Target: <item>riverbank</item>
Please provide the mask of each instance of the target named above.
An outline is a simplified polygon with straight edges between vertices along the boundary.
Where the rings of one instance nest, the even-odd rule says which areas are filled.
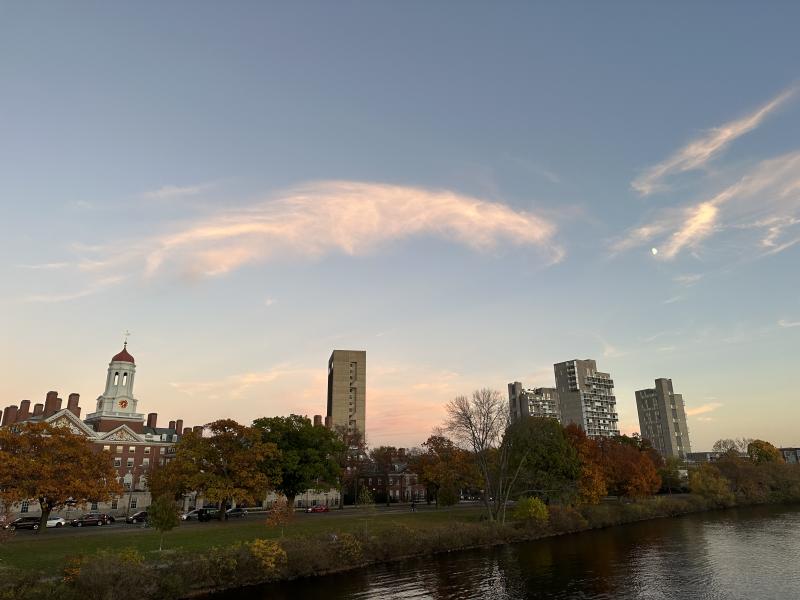
[[[334,520],[313,522],[313,530],[290,530],[282,539],[262,525],[260,531],[241,530],[242,538],[226,545],[219,539],[213,547],[200,550],[198,537],[194,546],[186,546],[161,553],[143,552],[128,540],[119,540],[124,549],[100,551],[67,559],[58,580],[52,570],[20,569],[4,573],[4,580],[11,585],[0,592],[0,598],[105,598],[110,591],[119,600],[194,596],[240,587],[326,574],[415,557],[532,540],[650,519],[669,517],[717,508],[698,496],[682,495],[658,497],[633,503],[609,502],[577,508],[550,506],[546,522],[519,522],[502,525],[480,521],[480,512],[475,509],[396,514],[379,517],[362,513]],[[206,541],[214,533],[197,529]]]

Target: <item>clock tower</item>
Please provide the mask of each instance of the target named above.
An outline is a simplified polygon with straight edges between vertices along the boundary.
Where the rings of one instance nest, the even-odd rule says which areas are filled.
[[[136,368],[134,358],[127,350],[127,342],[125,342],[123,349],[111,359],[107,373],[107,378],[104,392],[97,400],[96,412],[87,415],[86,422],[92,425],[96,431],[109,431],[123,424],[138,432],[142,429],[144,416],[136,412],[138,400],[133,396],[133,387]]]

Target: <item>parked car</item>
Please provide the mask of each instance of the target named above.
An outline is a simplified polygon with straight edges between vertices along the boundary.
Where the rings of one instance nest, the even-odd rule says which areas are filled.
[[[52,528],[54,527],[59,528],[65,526],[68,522],[62,517],[51,517],[47,519],[46,528]]]
[[[215,508],[204,508],[202,509],[198,509],[198,521],[202,522],[206,522],[217,519],[219,512],[219,510]]]
[[[100,513],[88,513],[71,521],[70,523],[73,527],[94,526],[102,526],[109,523],[108,516]]]
[[[135,523],[146,522],[148,518],[148,514],[147,511],[139,511],[127,517],[126,520],[127,523]]]
[[[40,517],[21,517],[7,523],[3,528],[12,531],[19,529],[26,529],[37,530],[39,529]]]
[[[186,521],[197,520],[200,513],[201,509],[195,509],[181,514],[180,519]]]
[[[305,513],[320,513],[329,512],[329,510],[328,506],[322,505],[315,505],[317,506],[312,506],[306,509]]]
[[[226,514],[228,518],[243,518],[247,516],[248,512],[246,509],[239,507],[235,508],[227,509]]]

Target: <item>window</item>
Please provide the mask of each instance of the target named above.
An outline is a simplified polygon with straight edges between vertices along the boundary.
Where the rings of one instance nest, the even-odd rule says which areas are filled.
[[[127,461],[127,466],[128,468],[132,468],[134,465],[134,459],[132,458],[128,458]]]
[[[21,505],[21,513],[28,513],[29,509],[29,502],[27,501],[23,501]]]
[[[143,458],[142,462],[142,466],[146,467],[149,466],[149,458]]]
[[[134,446],[130,446],[129,449],[129,453],[135,453],[136,448]]]
[[[91,510],[94,511],[98,510],[98,502],[95,501],[91,503]]]
[[[125,386],[127,385],[127,373],[125,373],[123,374],[122,385]]]
[[[138,503],[137,502],[137,498],[135,497],[133,497],[130,502],[130,508],[134,509],[137,508]]]
[[[163,447],[161,447],[159,453],[163,455],[164,453],[165,455],[165,448]]]
[[[103,447],[103,451],[107,451],[110,452],[111,447],[108,445],[104,445]]]
[[[117,371],[114,376],[114,384],[116,387],[119,383],[119,374]]]
[[[121,467],[121,458],[115,458],[114,461],[114,467],[118,468]]]
[[[118,501],[117,499],[113,499],[111,505],[111,509],[116,510],[118,507]]]
[[[147,446],[149,447],[145,447],[144,452],[146,454],[150,454],[151,452],[151,447]]]
[[[123,447],[121,446],[116,446],[116,452],[117,454],[121,454],[123,450]]]

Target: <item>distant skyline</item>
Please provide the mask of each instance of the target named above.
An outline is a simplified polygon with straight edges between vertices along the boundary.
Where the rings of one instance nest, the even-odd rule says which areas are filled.
[[[703,452],[719,437],[760,437],[782,446],[800,446],[797,394],[791,378],[800,338],[800,49],[795,39],[800,5],[698,2],[690,6],[631,3],[535,4],[305,2],[301,4],[184,2],[101,5],[77,2],[68,4],[0,4],[0,200],[3,228],[0,238],[0,409],[26,398],[38,403],[48,390],[80,393],[84,408],[102,393],[108,359],[121,348],[125,329],[137,364],[136,392],[141,410],[194,425],[227,416],[246,423],[265,414],[326,414],[327,359],[335,347],[367,350],[367,433],[370,444],[419,445],[443,420],[446,401],[481,387],[553,387],[553,363],[590,357],[614,379],[622,432],[639,430],[634,392],[669,377],[685,398],[692,449]]]

